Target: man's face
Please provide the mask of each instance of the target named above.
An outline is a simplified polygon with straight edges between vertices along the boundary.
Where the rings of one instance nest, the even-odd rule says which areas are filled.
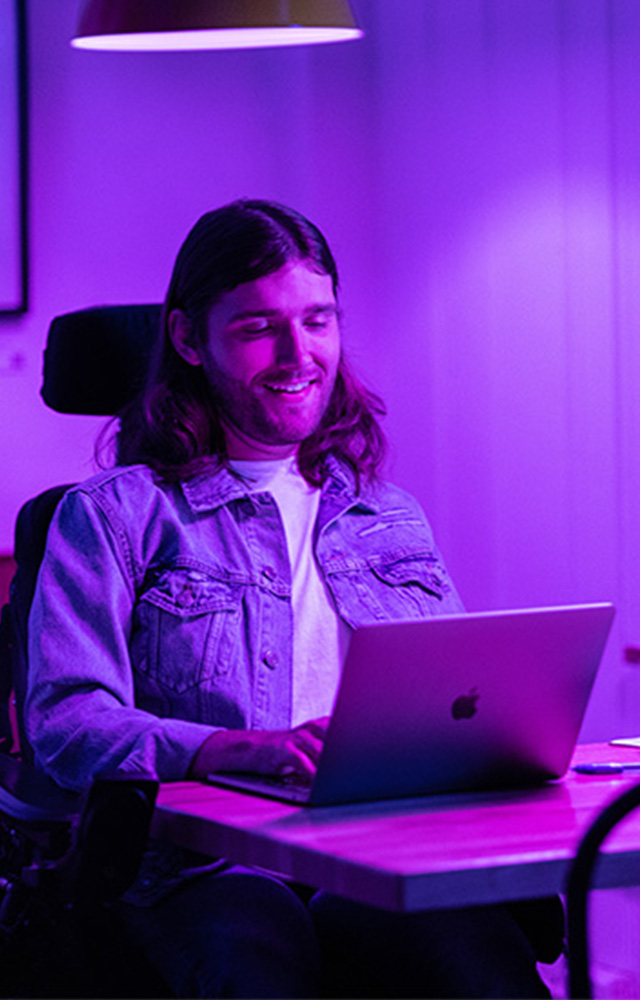
[[[197,349],[199,358],[220,409],[230,457],[250,459],[283,457],[295,453],[299,444],[317,428],[328,405],[334,385],[340,354],[340,336],[337,305],[330,276],[310,269],[304,262],[294,261],[274,273],[240,285],[222,297],[209,311],[205,344]]]

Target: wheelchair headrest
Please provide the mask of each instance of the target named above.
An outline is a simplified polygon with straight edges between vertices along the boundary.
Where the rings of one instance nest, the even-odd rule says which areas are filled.
[[[148,361],[159,330],[161,306],[157,304],[107,306],[84,309],[56,317],[50,325],[45,352],[41,395],[47,405],[59,413],[114,416],[131,400],[143,381]]]

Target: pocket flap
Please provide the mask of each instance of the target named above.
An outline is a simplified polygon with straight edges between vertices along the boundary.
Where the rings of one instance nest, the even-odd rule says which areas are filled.
[[[376,576],[384,582],[391,586],[417,585],[429,593],[441,599],[444,589],[443,578],[444,574],[438,565],[437,558],[431,554],[423,556],[412,556],[384,563],[371,564],[371,569]]]
[[[141,596],[141,600],[180,617],[192,617],[215,612],[236,609],[240,602],[240,585],[219,579],[204,571],[190,567],[182,567],[163,571],[155,579],[152,587]]]

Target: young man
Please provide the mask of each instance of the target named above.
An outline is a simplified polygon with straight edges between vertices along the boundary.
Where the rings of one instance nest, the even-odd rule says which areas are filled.
[[[142,395],[121,415],[116,466],[68,492],[55,516],[33,606],[26,725],[39,765],[63,785],[81,789],[102,768],[145,771],[164,781],[204,778],[220,768],[311,777],[315,768],[352,628],[371,621],[424,617],[462,610],[420,507],[411,497],[379,478],[385,442],[377,422],[383,405],[353,377],[341,349],[337,269],[325,238],[308,220],[279,204],[244,200],[207,214],[192,229],[178,255],[165,302],[157,351]],[[131,935],[178,996],[387,996],[545,996],[529,941],[507,908],[496,907],[398,917],[288,884],[277,876],[191,855],[159,844],[151,845],[140,876],[121,907]]]

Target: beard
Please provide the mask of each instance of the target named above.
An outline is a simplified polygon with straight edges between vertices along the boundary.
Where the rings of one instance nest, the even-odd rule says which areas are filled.
[[[336,372],[329,373],[318,366],[312,371],[275,376],[270,381],[291,385],[312,379],[311,385],[300,393],[276,392],[267,387],[269,380],[261,378],[248,384],[225,373],[209,358],[204,366],[204,373],[223,422],[232,425],[244,436],[265,445],[281,446],[299,444],[311,435],[319,426],[328,408],[335,384]]]

